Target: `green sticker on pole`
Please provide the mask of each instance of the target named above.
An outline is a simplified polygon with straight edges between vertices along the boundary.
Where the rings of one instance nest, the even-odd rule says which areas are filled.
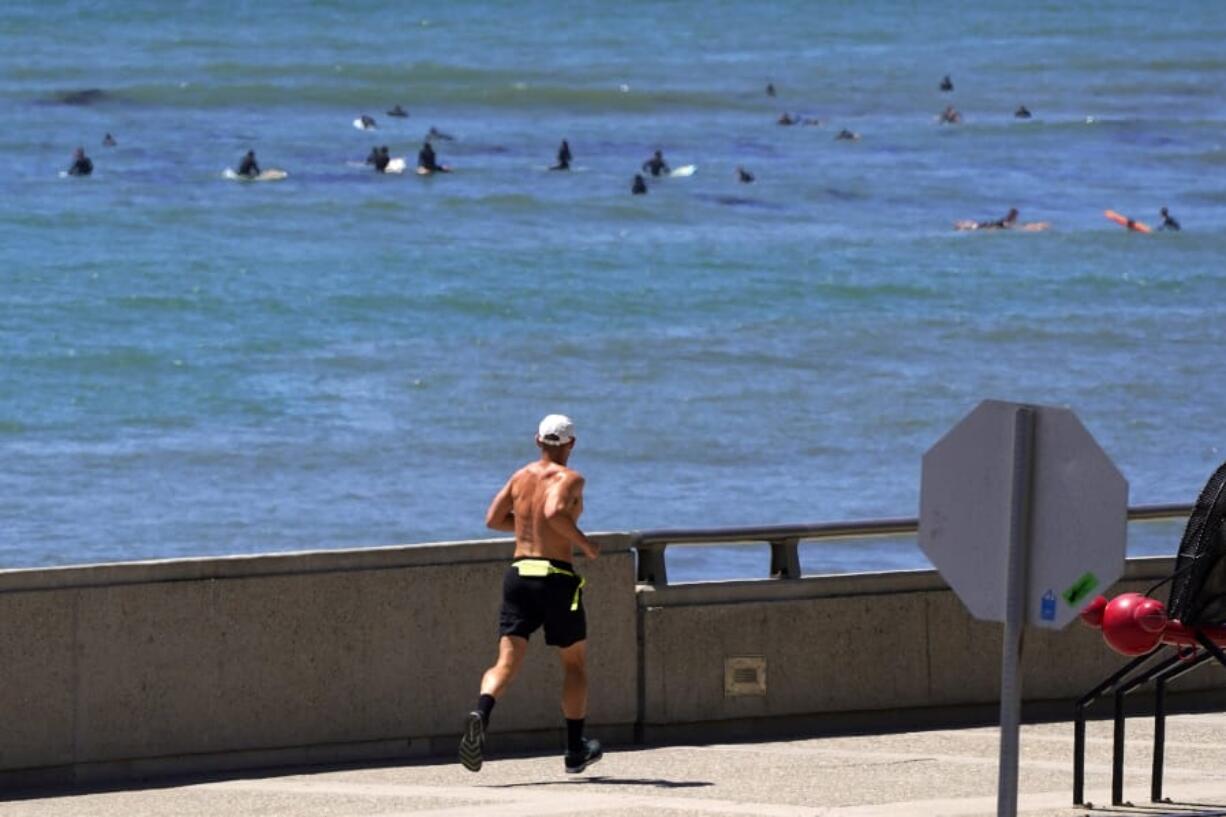
[[[1091,594],[1099,586],[1099,579],[1091,572],[1087,572],[1061,594],[1063,598],[1069,606],[1075,608]]]

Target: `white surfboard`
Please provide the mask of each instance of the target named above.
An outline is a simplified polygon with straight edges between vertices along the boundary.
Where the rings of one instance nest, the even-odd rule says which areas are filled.
[[[361,118],[356,118],[358,119],[353,120],[353,125],[356,129],[363,130],[369,130],[376,129],[375,124],[367,125],[363,122]]]
[[[688,177],[694,175],[697,169],[697,166],[693,164],[689,164],[674,169],[669,173],[670,177]]]
[[[385,169],[385,173],[399,174],[404,173],[407,168],[407,165],[405,157],[395,157],[390,159]]]
[[[261,173],[254,177],[244,176],[240,175],[231,168],[226,168],[223,172],[223,176],[227,179],[236,181],[251,182],[262,181],[260,182],[275,181],[279,181],[287,178],[289,174],[284,170],[273,168],[265,169]]]

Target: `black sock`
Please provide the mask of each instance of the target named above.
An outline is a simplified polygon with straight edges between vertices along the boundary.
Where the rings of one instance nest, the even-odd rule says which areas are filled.
[[[477,705],[476,710],[480,715],[485,726],[488,726],[491,714],[497,700],[493,696],[486,694],[481,694]]]
[[[585,719],[570,719],[566,719],[567,731],[567,748],[568,754],[575,755],[583,754],[586,748],[584,744],[583,735],[583,731]]]

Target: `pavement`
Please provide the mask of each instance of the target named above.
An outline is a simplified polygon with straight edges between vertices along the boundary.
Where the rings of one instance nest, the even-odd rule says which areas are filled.
[[[998,738],[995,727],[845,737],[608,750],[604,759],[581,775],[565,775],[561,755],[498,757],[496,733],[491,736],[482,772],[470,774],[455,762],[288,772],[265,771],[238,776],[163,783],[153,787],[91,792],[48,792],[26,799],[0,802],[0,816],[43,817],[212,817],[217,814],[238,817],[459,817],[463,815],[497,815],[511,817],[650,815],[657,817],[759,816],[764,817],[911,817],[915,815],[995,816]],[[1167,722],[1165,792],[1173,802],[1149,804],[1152,720],[1140,716],[1129,720],[1124,795],[1136,804],[1110,808],[1111,723],[1095,720],[1088,725],[1086,794],[1094,805],[1072,806],[1072,724],[1031,724],[1023,727],[1018,813],[1038,817],[1071,817],[1075,815],[1226,815],[1226,714],[1172,715]]]

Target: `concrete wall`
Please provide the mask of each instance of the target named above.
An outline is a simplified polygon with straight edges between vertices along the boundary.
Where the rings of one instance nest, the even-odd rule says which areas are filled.
[[[512,548],[502,540],[432,546],[0,572],[0,786],[122,779],[187,771],[453,754],[461,717],[473,704],[480,674],[494,657],[500,580]],[[709,736],[719,739],[855,725],[879,729],[948,718],[965,708],[994,706],[998,688],[1000,627],[972,621],[935,572],[916,572],[637,588],[628,536],[607,535],[602,559],[578,565],[587,576],[592,694],[589,720],[595,733],[616,742]],[[1070,701],[1124,662],[1107,649],[1097,632],[1075,625],[1060,633],[1030,631],[1026,639],[1024,692],[1031,701]],[[560,747],[559,669],[538,636],[524,673],[497,709],[493,723],[498,749]],[[766,695],[729,698],[724,689],[724,658],[753,655],[766,659]],[[1170,560],[1130,563],[1129,588],[1169,574]],[[1186,689],[1222,686],[1221,671],[1202,671],[1180,682]]]
[[[501,577],[512,552],[507,542],[156,563],[0,573],[0,782],[48,783],[128,777],[203,768],[403,756],[453,750],[462,717],[475,703],[480,674],[495,658]],[[604,537],[614,552],[579,568],[587,577],[593,692],[590,721],[629,733],[636,714],[636,654],[633,556],[618,537]],[[560,728],[560,671],[538,637],[535,656],[498,711],[493,730],[525,735]]]
[[[799,717],[812,728],[920,724],[958,718],[957,708],[969,708],[975,720],[993,712],[999,699],[1002,625],[973,620],[934,570],[885,574],[818,577],[786,582],[721,582],[668,587],[638,595],[642,618],[640,734],[646,741],[718,734],[713,724]],[[1027,630],[1023,658],[1023,695],[1028,702],[1056,702],[1071,715],[1069,704],[1127,661],[1106,647],[1099,632],[1076,622],[1063,631]],[[724,693],[725,658],[756,656],[766,659],[766,695],[731,697]],[[1126,577],[1107,594],[1144,589],[1171,574],[1173,559],[1131,560]],[[1207,667],[1172,684],[1172,691],[1222,689],[1226,676],[1218,667]]]

